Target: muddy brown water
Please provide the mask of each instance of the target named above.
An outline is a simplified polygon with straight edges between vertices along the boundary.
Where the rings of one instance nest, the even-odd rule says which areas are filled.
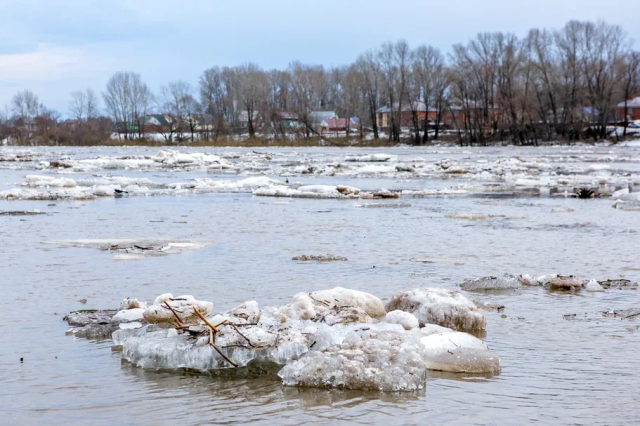
[[[193,196],[144,197],[73,202],[0,201],[0,210],[41,210],[48,215],[0,217],[0,343],[0,424],[233,424],[238,423],[271,424],[432,424],[640,424],[638,353],[640,349],[640,319],[604,318],[601,311],[640,307],[640,291],[613,291],[602,293],[553,293],[537,287],[506,294],[466,294],[469,298],[506,306],[502,313],[487,312],[486,344],[501,354],[502,373],[488,377],[430,372],[425,393],[388,393],[286,388],[273,376],[216,377],[186,372],[146,371],[123,362],[107,341],[90,341],[65,335],[64,314],[71,310],[114,307],[127,296],[150,300],[161,293],[188,294],[214,302],[214,310],[222,311],[247,300],[256,300],[263,306],[284,304],[297,292],[341,286],[367,291],[387,300],[397,291],[428,286],[453,288],[464,279],[506,273],[567,273],[595,279],[622,278],[640,281],[640,213],[614,210],[609,199],[586,200],[536,197],[493,199],[474,197],[397,200],[412,206],[404,208],[357,208],[362,201],[297,199],[285,200],[237,194],[210,194]],[[201,250],[128,262],[114,261],[108,252],[40,244],[45,240],[138,237],[214,239],[216,243]],[[331,254],[348,258],[347,262],[301,263],[290,260],[300,254]],[[0,183],[17,182],[32,171],[0,169]],[[488,220],[464,220],[445,217],[465,212],[508,217]],[[500,149],[489,155],[541,155],[541,150]],[[391,186],[396,182],[367,179],[360,186]],[[342,179],[308,177],[303,180],[342,183]],[[447,187],[452,182],[418,182],[429,187]],[[341,150],[325,149],[318,151],[328,158]],[[414,262],[410,259],[442,259],[434,263]],[[574,320],[563,319],[565,314],[577,314]],[[132,173],[111,171],[115,175]]]

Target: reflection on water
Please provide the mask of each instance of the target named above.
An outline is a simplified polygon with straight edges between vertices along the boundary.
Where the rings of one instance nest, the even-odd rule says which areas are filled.
[[[214,302],[214,310],[225,310],[247,300],[257,300],[262,306],[285,304],[295,293],[339,285],[367,291],[387,300],[397,291],[428,286],[454,288],[465,279],[489,275],[561,273],[596,279],[621,278],[640,280],[638,257],[640,213],[613,210],[609,199],[584,200],[552,198],[454,198],[412,199],[408,208],[358,208],[359,201],[291,200],[285,205],[246,194],[209,194],[200,196],[106,199],[78,203],[66,202],[0,201],[0,209],[46,211],[49,215],[0,218],[0,284],[3,296],[0,306],[0,424],[169,424],[302,423],[423,424],[427,422],[459,424],[539,423],[548,424],[632,424],[640,422],[640,412],[634,391],[640,378],[635,354],[640,350],[639,318],[624,320],[602,317],[602,311],[639,307],[640,292],[612,290],[602,294],[548,292],[540,288],[525,288],[516,293],[468,293],[468,298],[505,306],[504,312],[484,312],[487,319],[486,343],[502,355],[502,372],[497,376],[483,377],[430,372],[426,392],[411,394],[284,388],[264,365],[235,376],[146,371],[122,362],[108,341],[96,342],[66,336],[62,316],[70,310],[114,307],[126,296],[152,301],[159,293],[189,294]],[[114,262],[109,252],[43,245],[41,241],[88,238],[142,238],[146,237],[215,240],[215,244],[198,251],[131,262]],[[303,264],[290,259],[300,254],[333,254],[350,259],[345,262]],[[466,213],[523,218],[468,221],[445,216]],[[25,172],[0,169],[0,183],[21,181]],[[390,179],[371,180],[365,185],[374,188],[402,185]],[[314,151],[329,158],[339,150],[323,149]],[[519,156],[540,155],[538,150],[519,150]],[[439,262],[417,262],[410,259],[447,259]],[[416,187],[431,186],[431,182],[416,181]],[[329,176],[316,180],[334,183]]]

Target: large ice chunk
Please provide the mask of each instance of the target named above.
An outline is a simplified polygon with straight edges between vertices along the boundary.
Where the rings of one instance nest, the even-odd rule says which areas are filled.
[[[298,319],[313,319],[321,316],[333,307],[342,307],[349,306],[361,308],[368,316],[376,318],[384,316],[386,312],[381,300],[372,294],[356,290],[347,289],[340,287],[332,288],[334,289],[318,291],[310,293],[299,293],[295,295],[290,303],[280,308],[280,312],[284,314],[287,318]]]
[[[320,351],[310,351],[298,360],[288,363],[278,374],[286,386],[292,386],[349,389],[390,391],[415,391],[425,388],[426,374],[424,358],[425,350],[419,339],[420,332],[381,332],[362,329],[348,333],[342,343]]]
[[[423,336],[420,340],[425,347],[426,353],[424,358],[427,369],[459,373],[498,373],[500,360],[499,354],[489,350],[483,341],[469,334],[452,330],[448,328],[434,326],[421,329]]]
[[[213,308],[213,303],[205,301],[198,301],[192,295],[180,296],[175,298],[170,294],[165,294],[157,297],[154,304],[145,309],[143,315],[145,320],[150,323],[172,323],[176,322],[176,318],[174,312],[179,316],[181,321],[186,324],[197,324],[199,318],[194,311],[194,307],[204,316],[210,315]],[[169,304],[171,309],[165,305]]]
[[[157,329],[153,324],[137,330],[119,330],[114,335],[114,343],[122,345],[122,358],[140,367],[148,369],[176,369],[185,368],[203,371],[233,368],[214,348],[210,346],[206,335],[200,338],[192,337],[190,333],[179,333],[174,329]],[[240,367],[245,367],[250,361],[258,361],[282,364],[297,358],[308,351],[308,339],[297,329],[287,326],[271,331],[255,326],[242,327],[242,336],[229,325],[224,325],[219,328],[221,332],[215,339],[215,345]]]
[[[435,324],[463,331],[484,330],[486,326],[486,321],[483,315],[479,313],[476,305],[470,301],[459,292],[440,288],[424,288],[400,292],[393,296],[391,300],[386,306],[387,311],[400,310],[409,312],[416,316],[421,323],[428,324]]]

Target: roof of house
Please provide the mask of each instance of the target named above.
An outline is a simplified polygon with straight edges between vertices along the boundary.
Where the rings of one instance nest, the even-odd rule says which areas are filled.
[[[192,113],[187,116],[187,120],[192,120],[196,122],[197,123],[210,123],[214,121],[214,119],[213,115],[205,113]]]
[[[298,115],[295,113],[286,112],[282,111],[284,112],[277,112],[276,115],[282,120],[298,120]]]
[[[166,117],[162,114],[150,114],[152,115],[147,115],[146,120],[148,124],[155,124],[163,126],[167,126],[170,125],[170,124]]]
[[[427,107],[424,102],[417,100],[411,103],[405,102],[402,105],[402,112],[412,112],[414,111],[421,112],[427,111]],[[390,105],[385,105],[377,110],[378,113],[388,113],[392,111]],[[393,105],[394,107],[393,109],[397,111],[400,107],[400,103],[396,101]]]
[[[310,112],[309,116],[312,120],[316,122],[320,122],[324,120],[338,118],[338,116],[335,111],[314,111]]]
[[[638,108],[640,107],[640,97],[636,97],[627,101],[627,107]],[[623,108],[625,107],[625,103],[623,102],[622,102],[617,105],[619,108]]]

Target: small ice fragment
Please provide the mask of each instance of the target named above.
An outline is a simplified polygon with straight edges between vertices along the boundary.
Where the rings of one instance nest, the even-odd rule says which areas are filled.
[[[603,287],[594,279],[592,279],[586,284],[585,289],[586,291],[593,292],[605,292],[604,287]]]
[[[115,314],[111,320],[111,322],[137,322],[144,321],[143,314],[145,311],[145,309],[137,308],[131,308],[129,309],[124,309]]]
[[[508,274],[504,274],[503,276],[497,277],[492,276],[488,277],[484,277],[472,280],[466,280],[459,286],[466,291],[476,291],[499,290],[508,290],[521,288],[522,284],[515,276]]]

